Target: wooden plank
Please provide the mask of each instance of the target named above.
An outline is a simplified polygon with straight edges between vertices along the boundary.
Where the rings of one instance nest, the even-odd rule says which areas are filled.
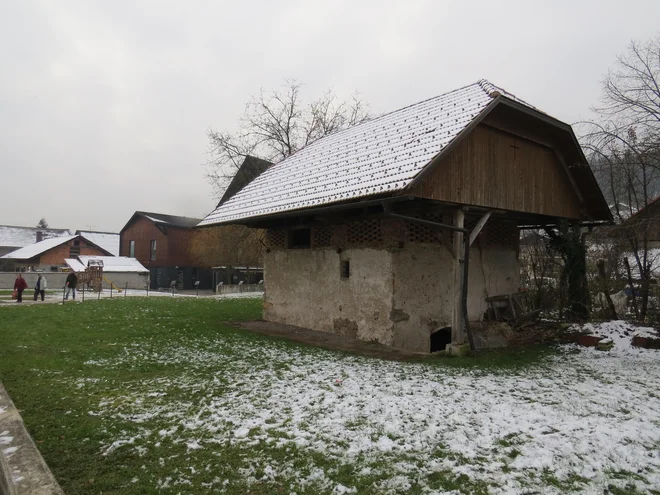
[[[411,192],[417,196],[436,200],[503,210],[580,220],[583,216],[581,201],[554,150],[529,140],[481,124],[448,154]]]
[[[490,217],[491,213],[492,212],[488,212],[482,216],[470,234],[469,242],[470,247],[474,242],[486,223]]]

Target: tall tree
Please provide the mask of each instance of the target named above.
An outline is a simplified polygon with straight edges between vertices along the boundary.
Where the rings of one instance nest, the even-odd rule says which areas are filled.
[[[262,89],[260,93],[251,97],[246,105],[245,111],[239,122],[237,130],[233,132],[209,130],[209,160],[207,166],[207,177],[218,195],[224,190],[248,155],[258,156],[275,164],[305,146],[324,136],[370,119],[369,106],[355,94],[348,102],[341,99],[330,89],[316,99],[306,104],[301,95],[302,84],[295,80],[287,80],[281,88],[267,92]]]
[[[651,230],[648,223],[638,221],[635,217],[629,220],[629,214],[639,212],[660,195],[660,37],[642,43],[632,42],[626,53],[618,57],[616,65],[608,74],[603,83],[601,107],[595,108],[599,118],[587,123],[582,137],[584,145],[590,153],[590,160],[595,173],[612,207],[618,226],[612,230],[612,234],[626,242],[630,255],[629,259],[640,279],[641,301],[638,317],[642,320],[646,319],[650,281],[654,260],[649,255],[649,243]]]
[[[45,218],[41,218],[36,227],[37,228],[43,229],[47,229],[48,227],[48,223]]]
[[[263,239],[264,235],[262,230],[250,228],[238,225],[228,225],[215,227],[194,229],[190,244],[189,253],[196,262],[205,267],[222,266],[234,267],[239,266],[261,266],[264,243]]]

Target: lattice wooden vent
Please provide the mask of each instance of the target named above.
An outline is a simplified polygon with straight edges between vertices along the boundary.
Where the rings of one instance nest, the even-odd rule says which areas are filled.
[[[380,220],[376,219],[361,221],[349,223],[347,237],[347,242],[352,245],[361,245],[365,244],[374,245],[382,245],[382,234]]]
[[[321,227],[312,229],[312,248],[321,247],[327,247],[332,246],[333,242],[333,234],[335,229],[332,227]]]
[[[490,219],[484,228],[484,240],[487,245],[504,247],[517,248],[519,241],[519,230],[515,222],[505,219]]]
[[[408,242],[437,244],[442,243],[448,232],[429,226],[412,222],[406,222],[406,239]],[[446,223],[441,213],[433,213],[429,214],[417,216],[422,219],[439,223]]]
[[[274,249],[281,249],[285,248],[286,244],[286,231],[279,229],[269,229],[266,234],[266,242],[268,247]]]

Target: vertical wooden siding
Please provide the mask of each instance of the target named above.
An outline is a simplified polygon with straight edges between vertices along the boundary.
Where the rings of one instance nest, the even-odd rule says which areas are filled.
[[[470,205],[575,219],[581,218],[581,204],[562,165],[551,149],[526,139],[485,126],[480,125],[451,151],[412,191],[415,196]]]
[[[167,236],[151,221],[143,217],[139,217],[121,233],[120,242],[120,256],[129,256],[129,244],[131,240],[135,241],[135,258],[147,268],[152,267],[168,267],[172,266],[187,267],[197,267],[189,255],[189,247],[192,234],[192,229],[183,229],[167,226]],[[151,240],[156,240],[156,260],[151,260]]]

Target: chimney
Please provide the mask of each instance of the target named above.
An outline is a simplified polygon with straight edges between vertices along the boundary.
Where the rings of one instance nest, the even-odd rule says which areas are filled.
[[[43,239],[43,232],[39,230],[37,231],[36,232],[36,242],[41,242]]]

